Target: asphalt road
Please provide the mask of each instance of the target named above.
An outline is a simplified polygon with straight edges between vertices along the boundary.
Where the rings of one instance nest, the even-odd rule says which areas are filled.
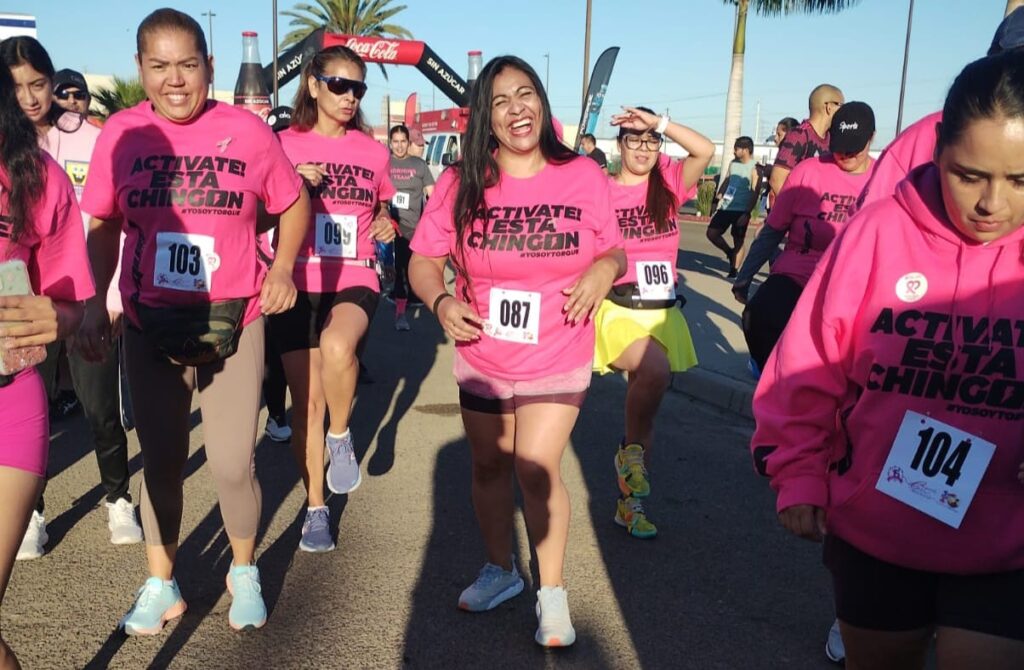
[[[484,559],[470,503],[468,450],[459,421],[456,390],[450,374],[451,349],[427,312],[413,313],[411,333],[395,333],[385,302],[374,325],[366,362],[377,383],[360,387],[352,426],[365,477],[360,490],[328,501],[337,524],[338,550],[315,556],[297,550],[304,496],[288,447],[264,441],[256,449],[264,502],[258,558],[271,619],[263,630],[242,635],[229,629],[224,578],[231,560],[208,470],[199,413],[193,414],[192,451],[186,474],[184,520],[177,576],[190,610],[180,619],[152,638],[125,638],[115,627],[146,575],[142,546],[110,546],[96,469],[84,421],[79,417],[54,425],[47,510],[51,540],[46,557],[17,564],[3,608],[3,632],[27,668],[527,668],[830,668],[821,651],[832,619],[828,582],[818,547],[789,537],[776,524],[771,490],[752,470],[747,450],[752,425],[673,392],[665,400],[659,417],[649,512],[661,532],[653,542],[634,539],[613,523],[616,491],[611,458],[622,430],[623,380],[613,376],[596,379],[562,465],[574,509],[566,573],[578,643],[570,649],[546,653],[533,642],[535,570],[521,517],[516,520],[520,563],[530,574],[527,592],[489,613],[471,615],[455,609],[458,592],[474,579]],[[138,494],[141,460],[132,434],[133,493]]]

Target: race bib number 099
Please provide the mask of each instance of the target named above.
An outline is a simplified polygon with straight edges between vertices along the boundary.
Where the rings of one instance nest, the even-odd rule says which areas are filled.
[[[492,288],[490,292],[489,319],[484,325],[484,332],[493,338],[507,341],[535,345],[539,340],[539,330],[541,294],[536,292]]]
[[[212,274],[219,266],[220,259],[214,250],[214,237],[206,235],[173,233],[157,233],[157,245],[153,281],[155,287],[175,290],[207,293],[211,290]]]
[[[658,262],[636,262],[636,268],[637,282],[641,299],[648,300],[670,300],[676,298],[674,269],[669,262],[662,261]]]
[[[344,215],[317,213],[315,221],[315,255],[322,257],[357,259],[357,217],[352,215]]]
[[[959,528],[995,451],[994,444],[950,425],[918,413],[907,411],[876,486],[878,490],[954,528]]]

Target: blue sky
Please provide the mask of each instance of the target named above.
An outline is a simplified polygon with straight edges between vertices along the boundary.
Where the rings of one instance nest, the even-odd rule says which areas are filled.
[[[825,81],[841,86],[849,100],[865,100],[876,110],[879,143],[888,141],[895,131],[908,0],[865,0],[858,6],[839,15],[767,19],[752,14],[748,20],[743,133],[755,134],[757,101],[761,102],[761,136],[767,135],[781,116],[806,117],[806,96],[812,87]],[[609,113],[623,104],[646,104],[718,140],[723,135],[725,96],[731,59],[731,37],[735,11],[718,0],[645,0],[642,11],[624,9],[635,5],[618,0],[593,0],[591,64],[606,46],[621,47],[607,96],[602,129]],[[508,52],[524,58],[545,78],[546,54],[550,54],[549,94],[556,115],[570,125],[578,122],[582,89],[585,0],[520,0],[514,4],[473,0],[403,0],[408,7],[395,18],[465,76],[467,50],[483,49],[485,59]],[[930,0],[916,3],[903,126],[940,107],[951,80],[967,62],[984,55],[1005,8],[1005,0]],[[104,74],[134,75],[134,32],[141,18],[164,2],[97,0],[5,0],[3,11],[36,14],[40,37],[57,66]],[[271,60],[272,6],[270,0],[180,0],[172,5],[194,16],[206,28],[208,20],[201,12],[213,10],[213,40],[218,89],[232,89],[241,59],[241,31],[258,30],[263,62]],[[412,67],[391,67],[386,81],[377,69],[370,70],[364,108],[371,120],[379,119],[382,95],[402,98],[417,90],[424,110],[432,108],[432,85]],[[288,17],[280,18],[279,35],[289,32]],[[279,0],[278,10],[290,9],[298,2]],[[448,106],[446,99],[437,94],[436,107]],[[289,102],[293,89],[287,88],[281,102]]]

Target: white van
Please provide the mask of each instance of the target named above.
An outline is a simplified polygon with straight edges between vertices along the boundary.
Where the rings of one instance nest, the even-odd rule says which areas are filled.
[[[426,145],[423,158],[428,165],[435,180],[446,167],[459,159],[461,148],[461,134],[453,132],[444,132],[425,135]]]

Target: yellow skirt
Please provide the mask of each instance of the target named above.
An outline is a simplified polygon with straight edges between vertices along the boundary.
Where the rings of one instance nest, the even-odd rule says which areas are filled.
[[[697,359],[688,325],[681,311],[675,307],[665,309],[645,310],[631,309],[617,305],[604,299],[595,317],[596,339],[593,370],[601,374],[615,372],[611,365],[631,344],[640,339],[651,337],[666,350],[672,372],[682,372],[696,365]]]

